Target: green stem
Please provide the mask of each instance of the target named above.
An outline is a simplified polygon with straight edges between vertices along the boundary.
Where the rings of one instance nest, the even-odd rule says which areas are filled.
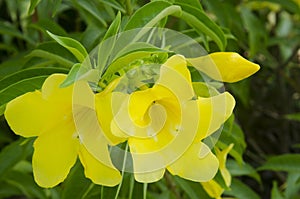
[[[123,180],[124,173],[126,164],[127,155],[128,147],[128,143],[126,143],[124,158],[122,168],[122,173],[121,171],[122,178],[120,184],[118,186],[117,193],[116,191],[115,199],[117,199],[119,195]]]
[[[101,189],[101,195],[100,199],[103,199],[104,187],[102,184]]]
[[[134,174],[132,174],[130,178],[129,194],[129,195],[128,199],[132,199],[133,192],[134,186]]]
[[[131,4],[131,0],[126,0],[126,6],[127,12],[129,16],[132,15],[133,10]]]
[[[143,199],[146,199],[147,197],[147,185],[149,184],[145,183],[144,182],[143,191]]]

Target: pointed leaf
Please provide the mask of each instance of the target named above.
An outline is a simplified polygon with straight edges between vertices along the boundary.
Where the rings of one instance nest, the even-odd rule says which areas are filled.
[[[20,140],[13,142],[9,145],[2,149],[1,153],[0,154],[0,178],[1,178],[11,169],[20,161],[24,159],[26,157],[28,150],[26,149],[29,145],[31,148],[32,142],[28,142],[22,145],[23,139],[20,139]]]
[[[284,198],[280,192],[278,188],[278,186],[276,181],[273,182],[273,187],[271,191],[271,199],[284,199]]]
[[[169,3],[165,1],[154,1],[152,2],[147,4],[142,7],[135,12],[135,13],[130,19],[126,25],[124,30],[128,30],[137,28],[148,27],[152,27],[164,18],[170,15],[177,15],[177,16],[181,14],[181,10],[180,6],[172,5]]]
[[[283,155],[275,156],[268,159],[263,166],[259,167],[258,170],[270,170],[277,171],[296,172],[300,172],[300,154],[285,154]]]
[[[34,10],[38,4],[39,4],[41,0],[31,0],[30,3],[30,7],[28,11],[28,14],[31,15],[34,11]]]
[[[88,54],[85,48],[77,41],[73,39],[68,37],[64,37],[58,36],[53,34],[48,31],[47,32],[49,35],[51,37],[61,45],[67,49],[76,57],[78,61],[82,63],[88,55]]]
[[[68,71],[67,69],[55,67],[49,67],[47,68],[32,68],[21,70],[7,76],[0,80],[0,91],[13,84],[17,82],[21,81],[25,79],[43,75],[49,75],[55,73],[67,73]]]
[[[244,175],[249,176],[253,178],[259,182],[261,182],[261,179],[259,175],[256,171],[251,165],[247,163],[239,164],[235,161],[230,159],[228,159],[226,163],[228,170],[229,170],[231,175],[234,176],[242,176]]]
[[[193,7],[189,5],[182,5],[183,12],[180,18],[181,18],[188,24],[197,31],[197,32],[206,34],[209,37],[217,44],[221,51],[224,51],[227,44],[227,41],[225,35],[219,26],[209,18],[205,12],[199,9]]]
[[[243,199],[259,199],[260,197],[250,188],[245,184],[238,180],[234,178],[232,182],[231,189],[229,190],[225,190],[224,194],[225,192],[226,196],[227,194],[236,198]]]

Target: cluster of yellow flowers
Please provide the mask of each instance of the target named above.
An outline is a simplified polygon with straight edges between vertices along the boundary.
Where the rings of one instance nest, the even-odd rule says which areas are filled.
[[[11,128],[15,133],[24,137],[37,137],[34,143],[34,151],[32,162],[35,181],[42,187],[51,187],[55,186],[64,180],[75,163],[78,156],[85,170],[85,176],[91,179],[94,183],[109,186],[117,185],[121,181],[122,176],[111,160],[108,146],[114,146],[127,141],[132,159],[135,179],[140,182],[155,182],[162,178],[166,169],[173,175],[177,175],[183,178],[203,183],[203,187],[210,186],[206,182],[213,183],[212,179],[220,168],[223,176],[229,175],[224,168],[226,156],[232,146],[221,152],[216,149],[217,157],[203,141],[203,139],[213,134],[231,115],[235,105],[235,101],[232,95],[226,92],[207,97],[197,95],[194,84],[187,66],[191,65],[217,81],[230,82],[236,82],[249,76],[259,70],[259,66],[246,60],[235,53],[214,53],[200,58],[187,59],[181,55],[175,55],[169,58],[160,68],[159,78],[152,87],[147,87],[131,93],[121,93],[115,90],[122,77],[113,80],[104,91],[95,94],[90,90],[87,82],[79,81],[72,85],[65,88],[59,86],[67,76],[63,74],[53,74],[46,79],[40,91],[29,92],[13,100],[7,104],[5,116]],[[77,94],[84,96],[85,101],[80,102],[89,107],[97,119],[94,125],[84,121],[89,117],[89,112],[78,113],[78,103],[74,102]],[[93,125],[98,126],[101,130],[101,136],[95,137]],[[215,67],[208,67],[212,60]],[[76,122],[80,116],[80,125]],[[91,148],[97,149],[91,152]]]

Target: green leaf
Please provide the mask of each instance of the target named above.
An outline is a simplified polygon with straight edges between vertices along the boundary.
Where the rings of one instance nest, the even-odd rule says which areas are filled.
[[[28,198],[33,198],[46,199],[47,197],[42,188],[39,187],[35,182],[31,173],[29,174],[13,170],[12,170],[6,174],[5,177],[4,181],[5,181],[9,184],[17,188]]]
[[[73,198],[71,199],[76,199],[87,198],[84,196],[86,196],[93,186],[95,186],[91,181],[84,176],[84,173],[82,165],[81,165],[78,160],[77,162],[73,168],[71,170],[67,178],[63,183],[64,188],[62,192],[62,199],[68,199]]]
[[[289,120],[298,121],[300,121],[300,113],[295,113],[286,115],[285,114],[285,118]]]
[[[148,27],[152,27],[156,25],[159,21],[166,17],[170,15],[174,15],[179,16],[181,15],[181,10],[180,6],[172,5],[169,3],[165,1],[154,1],[145,5],[136,11],[125,26],[124,30],[128,30],[137,28]]]
[[[73,2],[77,4],[78,4],[81,9],[89,15],[93,17],[93,19],[104,26],[105,27],[107,27],[107,23],[106,22],[101,15],[100,9],[99,11],[93,1],[79,0],[76,1]]]
[[[250,47],[250,58],[251,56],[253,57],[259,50],[264,49],[266,45],[267,35],[266,31],[265,30],[264,23],[251,12],[247,7],[243,6],[242,8],[241,6],[241,14],[244,25],[244,26],[248,32],[249,36],[248,35],[248,40]]]
[[[153,52],[151,53],[160,52],[167,52],[167,51],[157,47],[151,44],[150,44],[143,42],[135,42],[127,45],[120,50],[118,50],[117,54],[113,57],[113,61],[114,61],[119,58],[134,52],[140,51],[147,52]]]
[[[276,181],[273,181],[273,187],[271,191],[271,199],[284,199],[284,198],[278,189],[278,186]]]
[[[300,154],[283,154],[285,155],[280,155],[269,158],[262,166],[257,169],[259,170],[270,170],[277,171],[296,172],[300,172]]]
[[[299,193],[300,187],[300,173],[298,172],[289,172],[288,175],[286,182],[286,187],[285,194],[284,194],[286,198],[298,198],[296,197]]]
[[[67,49],[76,57],[78,61],[82,63],[88,56],[88,54],[85,48],[77,41],[73,39],[68,37],[64,37],[58,36],[53,34],[48,31],[47,32],[49,35],[51,37],[61,45]]]
[[[74,63],[69,60],[65,59],[66,58],[59,56],[61,55],[54,54],[50,52],[44,50],[36,49],[37,50],[33,50],[31,53],[27,55],[27,58],[38,57],[47,59],[51,60],[55,60],[55,62],[56,62],[63,66],[67,68],[70,68]]]
[[[224,194],[225,193],[227,195],[234,196],[235,198],[244,199],[259,199],[260,197],[250,188],[245,184],[238,180],[234,178],[233,177],[232,183],[230,188],[232,188],[229,190],[225,190]]]
[[[33,13],[36,7],[40,2],[42,0],[30,0],[30,6],[28,11],[28,15],[34,14]]]
[[[34,28],[38,30],[43,31],[46,35],[46,31],[48,31],[58,35],[66,36],[67,34],[65,30],[57,23],[51,19],[43,18],[38,21],[38,22],[33,24],[29,24],[29,27]]]
[[[208,11],[216,15],[217,22],[223,27],[225,27],[229,29],[238,39],[239,37],[239,42],[246,42],[247,38],[245,34],[243,22],[241,18],[240,14],[236,8],[236,5],[233,4],[228,1],[212,0],[202,0],[203,4],[207,7]]]
[[[206,83],[202,82],[192,82],[193,90],[194,90],[196,95],[198,96],[205,97],[209,97],[214,96],[219,94],[219,92],[212,86]]]
[[[28,58],[25,58],[26,54],[24,53],[19,53],[15,56],[12,56],[11,58],[6,61],[3,61],[0,65],[0,79],[1,79],[10,74],[22,69],[25,62],[26,63],[28,60]]]
[[[194,182],[186,180],[177,176],[174,176],[173,179],[174,179],[176,184],[184,190],[184,191],[188,196],[188,198],[193,199],[206,198],[210,198],[199,183]]]
[[[242,104],[243,105],[247,108],[249,108],[250,88],[250,79],[244,79],[244,80],[237,82],[236,82],[233,84],[229,84],[230,90],[233,92],[234,96],[240,100]]]
[[[52,16],[53,18],[56,14],[56,13],[59,9],[61,5],[62,0],[52,0],[53,6],[53,11]]]
[[[65,73],[68,71],[67,70],[60,68],[34,68],[32,69],[27,69],[19,71],[8,76],[0,80],[0,106],[2,106],[9,102],[11,100],[27,92],[33,91],[41,88],[42,85],[44,81],[50,74],[58,72],[61,73]]]
[[[226,148],[229,144],[233,143],[234,147],[230,150],[229,154],[233,157],[234,157],[236,161],[240,164],[243,164],[243,153],[246,147],[246,144],[243,131],[242,130],[234,121],[234,115],[232,115],[225,123],[218,141],[217,146],[222,149]]]
[[[24,79],[13,84],[12,84],[4,89],[3,88],[0,92],[0,106],[1,106],[7,103],[11,100],[27,92],[33,91],[41,88],[42,85],[45,80],[48,76],[49,75],[41,75],[43,76],[38,76]]]
[[[29,141],[22,145],[23,139],[20,139],[20,140],[13,142],[9,145],[2,149],[1,153],[0,154],[0,178],[1,178],[19,162],[24,159],[27,155],[28,151],[26,148],[30,147],[31,149],[32,142]]]
[[[105,66],[112,51],[115,45],[116,39],[117,41],[117,36],[116,36],[120,28],[121,20],[121,14],[119,11],[115,19],[110,26],[105,35],[103,38],[103,39],[99,46],[98,53],[98,61],[97,68],[99,69],[99,73],[101,76],[104,70],[105,70]]]
[[[107,69],[102,78],[102,80],[109,80],[110,77],[117,72],[123,69],[128,70],[129,68],[132,64],[136,64],[139,61],[143,61],[141,60],[151,58],[155,53],[159,58],[160,54],[162,56],[167,53],[166,52],[159,49],[156,50],[158,51],[143,51],[145,50],[134,51],[125,55],[122,57],[120,57],[113,62]],[[155,49],[150,48],[153,50]]]
[[[12,186],[6,182],[4,181],[0,181],[1,185],[0,192],[0,198],[12,198],[17,195],[22,195],[22,192],[17,188],[13,186]]]
[[[231,159],[228,159],[226,162],[226,166],[230,172],[231,175],[234,176],[243,176],[245,175],[253,178],[259,182],[261,182],[261,179],[259,175],[256,171],[251,165],[247,163],[239,164],[235,161]]]
[[[92,50],[94,50],[101,41],[106,31],[106,29],[100,27],[95,25],[92,23],[91,22],[82,34],[81,33],[81,38],[80,42],[85,46],[88,52],[92,52]]]
[[[102,1],[102,3],[112,7],[112,8],[116,8],[115,9],[120,11],[124,13],[127,11],[125,9],[118,1],[114,0],[100,0],[101,3]]]
[[[27,59],[35,57],[46,58],[42,60],[49,60],[59,64],[64,67],[69,68],[75,63],[77,62],[77,61],[74,55],[68,50],[59,44],[55,41],[51,41],[49,42],[45,42],[37,46],[31,53],[26,56]],[[28,61],[25,66],[30,67],[32,67]]]
[[[0,34],[14,37],[21,39],[27,42],[32,45],[35,45],[36,43],[32,38],[27,36],[26,34],[22,34],[18,29],[11,24],[1,21],[0,22]]]
[[[202,6],[199,0],[183,0],[185,1],[179,0],[175,0],[175,4],[178,5],[183,5],[181,4],[189,5],[197,9],[203,10]]]
[[[77,63],[75,64],[74,65],[69,72],[67,78],[61,83],[60,87],[66,87],[72,84],[76,81],[81,65],[82,64]]]
[[[112,36],[116,35],[118,32],[120,28],[121,20],[121,14],[119,11],[116,17],[108,29],[104,37],[103,36],[103,41]]]
[[[226,46],[227,42],[225,35],[219,26],[214,23],[206,14],[204,11],[195,8],[188,5],[182,5],[183,12],[182,13],[181,18],[188,24],[196,30],[197,32],[206,34],[209,37],[217,44],[221,51],[224,51]]]
[[[0,80],[0,91],[13,84],[17,82],[21,81],[25,79],[43,75],[50,75],[54,73],[67,73],[68,71],[67,69],[61,68],[49,67],[47,68],[32,68],[21,70],[12,74],[7,76],[4,78]]]

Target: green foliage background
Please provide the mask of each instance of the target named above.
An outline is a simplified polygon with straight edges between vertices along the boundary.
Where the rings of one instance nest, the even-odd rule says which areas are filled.
[[[234,177],[231,188],[226,190],[224,195],[242,199],[250,198],[295,199],[300,197],[300,68],[300,0],[224,0],[186,0],[152,1],[128,0],[0,0],[0,147],[0,198],[101,198],[114,198],[117,188],[101,187],[84,178],[81,164],[76,164],[66,180],[59,186],[52,189],[42,189],[35,184],[32,175],[31,160],[33,140],[20,138],[10,130],[3,115],[6,103],[23,93],[40,88],[46,77],[55,72],[68,73],[75,64],[82,61],[80,57],[91,50],[104,39],[115,33],[119,28],[123,30],[141,27],[147,25],[165,27],[182,32],[200,42],[208,52],[223,51],[234,51],[261,65],[261,70],[252,77],[235,84],[225,85],[232,92],[237,100],[235,111],[235,117],[226,122],[218,146],[222,148],[233,141],[236,145],[230,154],[232,158],[227,162],[227,166]],[[147,198],[165,199],[172,198],[209,198],[199,183],[190,182],[167,174],[162,181],[148,185]],[[118,198],[142,198],[144,186],[134,181],[132,175],[126,174]],[[54,36],[56,35],[73,38],[68,40]],[[53,32],[52,39],[46,31]],[[79,51],[70,50],[75,48]]]

